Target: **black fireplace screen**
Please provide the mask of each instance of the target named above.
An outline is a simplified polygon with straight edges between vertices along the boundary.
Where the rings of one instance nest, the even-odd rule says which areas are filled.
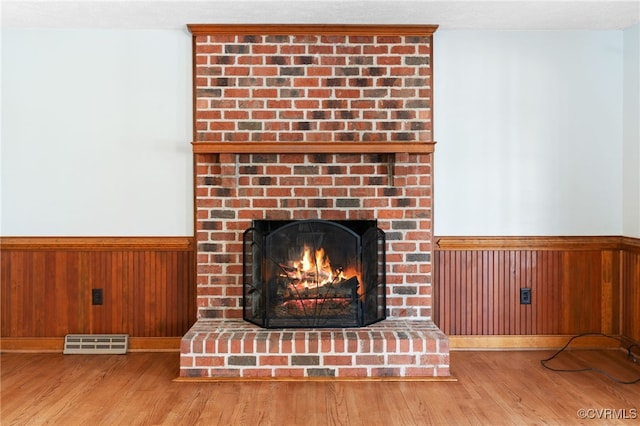
[[[353,327],[364,326],[384,319],[386,314],[385,289],[385,241],[384,232],[377,228],[377,221],[328,221],[324,220],[278,221],[255,220],[252,227],[244,231],[243,266],[243,303],[244,319],[266,328],[305,327]]]

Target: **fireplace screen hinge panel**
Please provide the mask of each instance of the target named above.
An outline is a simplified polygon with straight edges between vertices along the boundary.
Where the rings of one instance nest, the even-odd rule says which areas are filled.
[[[255,220],[251,228],[245,231],[243,245],[243,303],[244,319],[266,328],[314,327],[355,327],[367,325],[384,319],[386,314],[385,287],[385,248],[384,233],[377,228],[376,221],[328,221],[324,220],[280,221]]]

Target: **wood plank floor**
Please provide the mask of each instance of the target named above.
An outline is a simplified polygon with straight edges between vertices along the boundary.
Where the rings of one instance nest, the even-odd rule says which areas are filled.
[[[5,425],[193,425],[327,425],[524,424],[640,424],[640,384],[622,385],[595,373],[556,373],[543,368],[539,361],[551,355],[551,351],[516,351],[512,352],[451,352],[451,363],[456,382],[404,382],[378,381],[340,382],[176,382],[179,353],[133,353],[126,355],[78,355],[5,353],[0,356],[1,405],[0,424]],[[619,350],[574,350],[563,354],[551,363],[557,368],[599,367],[625,381],[640,377],[640,366],[626,359],[626,353]],[[581,409],[588,410],[589,419],[582,420],[577,412]]]

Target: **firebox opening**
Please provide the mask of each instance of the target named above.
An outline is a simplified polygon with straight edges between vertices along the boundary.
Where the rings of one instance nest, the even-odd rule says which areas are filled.
[[[333,327],[358,327],[368,325],[386,318],[385,263],[385,243],[384,232],[378,229],[376,220],[332,221],[320,220],[286,221],[254,220],[251,228],[244,231],[243,246],[243,312],[245,320],[266,328],[310,327],[314,328]]]

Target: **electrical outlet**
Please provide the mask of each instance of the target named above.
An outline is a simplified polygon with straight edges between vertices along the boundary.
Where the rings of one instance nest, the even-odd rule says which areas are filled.
[[[520,304],[531,304],[531,289],[529,288],[521,288],[520,291]]]
[[[103,289],[101,288],[94,288],[96,289],[92,289],[92,305],[103,305],[104,300],[103,295]]]

